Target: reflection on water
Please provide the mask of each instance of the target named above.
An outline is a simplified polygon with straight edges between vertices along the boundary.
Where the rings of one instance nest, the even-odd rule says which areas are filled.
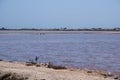
[[[99,69],[103,69],[109,71],[115,71],[120,72],[120,35],[118,34],[95,34],[92,33],[92,34],[79,33],[75,34],[71,33],[67,34],[53,34],[55,33],[50,34],[46,34],[42,35],[38,34],[29,34],[23,33],[25,34],[18,33],[16,34],[0,34],[0,58],[3,59],[17,61],[28,61],[36,56],[40,56],[40,57],[39,61],[42,62],[49,62],[49,61],[59,65],[62,65],[75,67],[82,68]]]

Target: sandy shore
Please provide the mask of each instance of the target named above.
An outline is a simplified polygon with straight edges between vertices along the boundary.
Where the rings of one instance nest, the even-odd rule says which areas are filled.
[[[23,77],[25,77],[25,80],[120,80],[119,78],[111,77],[111,75],[108,75],[107,77],[106,73],[94,71],[90,71],[77,69],[69,69],[57,70],[49,68],[44,67],[28,66],[24,65],[27,63],[17,62],[12,62],[4,61],[0,61],[0,73],[1,73],[0,75],[3,73],[1,72],[5,73],[9,73],[9,72],[20,75]]]

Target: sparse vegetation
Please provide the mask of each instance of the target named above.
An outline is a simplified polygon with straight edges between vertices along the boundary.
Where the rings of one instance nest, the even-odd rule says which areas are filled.
[[[36,65],[38,62],[39,57],[37,55],[35,58]]]
[[[38,63],[38,61],[39,57],[37,56],[33,59],[35,60],[31,60],[30,58],[29,62],[26,62],[26,66],[34,66],[38,67],[43,66],[48,68],[59,69],[68,69],[64,66],[59,65],[55,65],[51,62],[45,63]]]
[[[9,29],[2,27],[1,26],[0,30],[14,30],[18,31],[22,30],[31,31],[120,31],[120,27],[110,28],[78,28],[74,29],[70,28],[72,29],[66,27],[58,28],[53,28],[47,29],[43,28],[45,29],[41,28],[43,29],[32,28],[28,28],[14,29]]]
[[[3,61],[1,58],[0,61]]]
[[[30,59],[29,62],[26,62],[26,66],[31,66],[39,64],[38,63],[38,61],[39,57],[37,55],[34,59]],[[38,67],[38,66],[37,65],[37,67]]]
[[[48,64],[48,68],[59,69],[68,69],[64,66],[59,65],[57,66],[53,64],[54,63],[49,62]]]
[[[7,72],[9,73],[5,72],[1,72],[0,75],[0,80],[27,80],[28,78],[29,77],[25,77],[18,75],[15,73]]]
[[[7,29],[3,27],[1,28],[0,29],[1,30],[5,30]]]

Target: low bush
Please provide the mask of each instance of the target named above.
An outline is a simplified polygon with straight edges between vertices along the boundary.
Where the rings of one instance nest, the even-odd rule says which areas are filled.
[[[29,77],[25,77],[25,78],[21,76],[14,73],[9,73],[11,72],[7,73],[0,73],[0,80],[27,80],[28,78]]]
[[[48,64],[48,68],[59,69],[68,69],[64,66],[58,65],[59,66],[52,64],[54,63],[49,62]]]
[[[3,61],[1,58],[0,61]]]

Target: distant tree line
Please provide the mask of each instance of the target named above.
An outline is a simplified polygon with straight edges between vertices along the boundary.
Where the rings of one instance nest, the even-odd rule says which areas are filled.
[[[120,31],[120,28],[78,28],[74,29],[70,28],[72,29],[66,27],[62,28],[56,28],[42,29],[32,28],[28,28],[14,29],[9,29],[2,27],[1,26],[0,30],[19,30],[17,31],[22,30],[28,30],[41,31]]]
[[[0,29],[1,30],[5,30],[5,28],[3,27],[1,28]]]

